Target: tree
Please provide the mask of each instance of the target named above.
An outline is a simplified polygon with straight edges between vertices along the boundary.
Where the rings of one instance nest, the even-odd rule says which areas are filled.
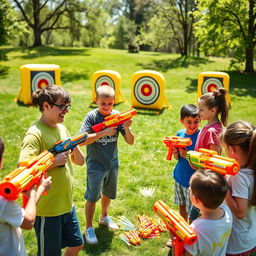
[[[201,48],[207,55],[212,54],[217,55],[230,56],[235,59],[230,64],[236,64],[240,62],[245,62],[244,72],[254,72],[254,68],[253,55],[256,42],[256,0],[198,0],[198,10],[193,14],[198,18],[198,22],[195,25],[195,33],[200,42]]]
[[[60,29],[66,29],[70,27],[66,26],[63,26],[59,21],[61,17],[65,14],[69,12],[76,11],[81,11],[83,10],[81,2],[73,0],[44,0],[43,2],[40,0],[13,0],[17,7],[20,11],[24,20],[27,24],[33,31],[34,35],[34,41],[33,46],[41,46],[42,42],[41,35],[46,31],[50,31]]]

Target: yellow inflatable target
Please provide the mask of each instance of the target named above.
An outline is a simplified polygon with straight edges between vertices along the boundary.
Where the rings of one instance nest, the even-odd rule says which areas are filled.
[[[95,72],[92,77],[92,102],[96,102],[96,92],[99,86],[106,85],[110,86],[114,89],[115,93],[115,104],[126,101],[121,93],[120,86],[121,80],[121,76],[118,72],[110,70],[101,70],[96,72]]]
[[[57,65],[49,64],[28,64],[20,67],[21,77],[21,86],[17,100],[25,104],[31,104],[32,102],[32,94],[36,89],[40,89],[51,84],[61,85],[60,84],[60,67]]]
[[[164,93],[164,89],[165,81],[164,77],[161,73],[151,70],[143,70],[134,73],[132,77],[132,81],[131,90],[132,88],[131,103],[132,107],[161,110],[165,107],[170,107],[165,97]]]
[[[216,89],[220,88],[224,88],[229,92],[229,85],[230,81],[229,76],[227,73],[221,72],[203,72],[199,74],[198,81],[197,96],[199,97],[206,93],[211,92]],[[230,106],[231,102],[231,101],[229,93],[228,93],[227,92],[226,97],[227,102]]]

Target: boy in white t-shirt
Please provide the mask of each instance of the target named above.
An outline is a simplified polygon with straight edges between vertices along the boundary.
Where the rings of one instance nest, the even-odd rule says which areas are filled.
[[[24,243],[22,235],[21,228],[28,230],[33,227],[36,215],[36,204],[43,192],[49,188],[51,184],[51,177],[46,178],[48,179],[43,179],[36,192],[35,187],[25,193],[28,198],[28,201],[26,205],[25,209],[21,208],[15,201],[7,201],[4,197],[0,196],[0,256],[25,256],[26,254]],[[0,170],[2,169],[3,161],[4,144],[0,136]]]
[[[200,209],[201,215],[198,219],[194,220],[190,226],[194,229],[198,239],[193,245],[185,245],[185,255],[223,256],[226,254],[228,240],[231,232],[233,218],[230,210],[227,205],[222,204],[225,198],[228,188],[228,186],[224,176],[211,170],[197,170],[192,176],[190,182],[190,195],[193,205]]]

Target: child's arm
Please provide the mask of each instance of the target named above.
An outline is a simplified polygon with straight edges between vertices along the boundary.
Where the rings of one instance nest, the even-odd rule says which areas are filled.
[[[132,120],[131,119],[126,121],[123,124],[125,132],[124,138],[127,143],[131,145],[134,143],[134,136],[130,128],[131,124],[132,124]]]
[[[85,158],[84,160],[84,155],[79,146],[76,146],[73,150],[73,151],[70,155],[72,163],[74,163],[74,164],[82,166],[84,164]]]
[[[226,198],[225,199],[228,205],[232,212],[236,217],[240,219],[244,218],[247,214],[249,205],[248,199],[241,198],[232,196],[232,193],[230,189],[227,192]]]
[[[182,255],[187,256],[192,256],[192,254],[191,254],[185,250],[184,249],[184,254]]]
[[[217,152],[219,156],[220,154],[221,156],[221,147],[217,145],[213,144],[210,144],[209,147],[210,150],[213,150]]]

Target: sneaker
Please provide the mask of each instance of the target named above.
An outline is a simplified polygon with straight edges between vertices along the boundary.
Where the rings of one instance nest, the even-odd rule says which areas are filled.
[[[119,228],[117,224],[112,220],[110,216],[106,216],[104,217],[100,217],[99,222],[100,224],[104,225],[113,230],[118,230]]]
[[[94,229],[93,227],[90,227],[86,229],[85,232],[85,238],[87,243],[90,244],[94,244],[98,243],[98,240],[95,234]]]

